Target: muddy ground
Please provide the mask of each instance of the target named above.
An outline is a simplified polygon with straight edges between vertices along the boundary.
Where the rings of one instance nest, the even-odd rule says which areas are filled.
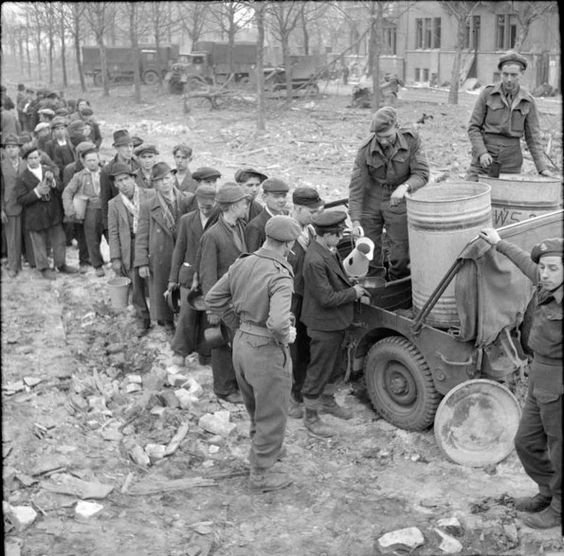
[[[106,282],[110,276],[63,276],[49,283],[28,267],[11,281],[2,267],[2,396],[3,500],[13,507],[28,506],[36,512],[35,520],[24,528],[9,512],[4,514],[6,553],[30,556],[110,555],[225,556],[367,556],[379,553],[376,540],[386,532],[415,525],[424,535],[424,544],[411,553],[425,555],[442,554],[436,521],[445,517],[457,517],[462,527],[452,533],[462,545],[461,554],[545,554],[564,550],[560,530],[536,531],[523,526],[508,496],[534,493],[534,484],[525,476],[514,453],[495,467],[469,469],[447,461],[438,449],[432,430],[417,434],[400,430],[378,417],[368,402],[361,375],[340,390],[338,398],[356,412],[351,422],[325,417],[338,433],[332,441],[309,437],[300,421],[290,420],[286,440],[288,454],[278,465],[293,474],[294,484],[283,492],[252,494],[247,485],[248,418],[241,407],[217,401],[212,392],[210,368],[190,359],[182,374],[202,385],[197,401],[178,408],[174,392],[184,380],[170,384],[169,375],[174,373],[166,332],[155,326],[145,338],[134,337],[130,310],[113,310]],[[180,98],[143,90],[144,104],[134,105],[129,87],[114,91],[107,100],[97,90],[87,95],[102,126],[104,156],[112,156],[111,133],[122,126],[158,146],[164,160],[172,163],[171,147],[182,140],[195,148],[192,166],[216,165],[230,181],[237,167],[248,164],[296,185],[314,185],[328,201],[345,196],[354,153],[368,129],[369,111],[348,108],[347,89],[333,85],[321,97],[296,100],[290,104],[269,100],[267,132],[257,135],[252,104],[243,97],[211,112],[205,103],[194,103],[186,114]],[[464,92],[459,106],[444,105],[445,93],[404,88],[398,106],[402,122],[411,126],[424,114],[434,116],[419,126],[435,181],[462,177],[470,156],[465,128],[475,96]],[[545,141],[551,136],[551,159],[561,161],[560,102],[549,99],[539,102]],[[178,431],[187,432],[173,453],[160,459],[157,452],[149,465],[134,461],[129,453],[134,446],[168,445]],[[226,437],[209,433],[198,425],[201,415],[226,409],[237,428]],[[89,518],[77,514],[80,498],[103,507]],[[77,250],[68,249],[68,262],[77,265]],[[532,163],[526,159],[525,171],[532,171]]]

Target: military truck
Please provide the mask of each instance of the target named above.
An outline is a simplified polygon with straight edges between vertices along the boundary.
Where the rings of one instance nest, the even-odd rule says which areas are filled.
[[[190,88],[197,88],[207,83],[224,82],[233,73],[235,82],[245,82],[249,80],[250,75],[254,68],[256,60],[257,44],[250,42],[239,42],[234,44],[231,50],[228,43],[208,41],[201,41],[194,44],[191,53],[179,55],[165,76],[165,80],[168,84],[169,93],[181,93],[186,85]],[[232,59],[230,64],[229,55],[230,51]]]
[[[166,73],[173,61],[177,59],[179,52],[179,45],[160,45],[158,52],[155,45],[139,45],[140,62],[140,73],[142,81],[148,85],[155,85],[160,79],[165,77]],[[133,82],[134,76],[134,50],[130,47],[106,47],[107,69],[110,82]],[[84,73],[92,77],[95,86],[102,86],[102,73],[99,48],[95,46],[84,46],[82,50],[83,65]],[[160,67],[158,62],[160,56]]]

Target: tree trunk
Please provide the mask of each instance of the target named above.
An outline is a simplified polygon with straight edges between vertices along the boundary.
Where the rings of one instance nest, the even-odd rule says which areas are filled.
[[[255,6],[256,21],[258,33],[257,44],[256,70],[257,92],[257,130],[261,131],[265,130],[265,121],[264,74],[264,37],[265,33],[264,24],[264,5],[258,2]]]
[[[309,36],[307,28],[307,23],[305,15],[305,5],[302,4],[300,14],[302,27],[304,46],[304,55],[309,55]]]
[[[41,55],[41,38],[39,34],[37,38],[36,36],[36,42],[37,62],[38,64],[37,75],[40,81],[42,78]]]
[[[52,85],[53,83],[53,61],[54,39],[53,16],[53,11],[52,7],[47,4],[49,6],[46,13],[47,19],[49,20],[48,22],[49,46],[48,52],[49,58],[49,84]]]
[[[61,12],[60,16],[61,18],[60,22],[61,26],[60,30],[61,38],[61,58],[63,77],[63,87],[66,88],[68,87],[68,80],[66,64],[66,58],[65,35],[65,26],[63,17]]]
[[[452,68],[450,90],[449,88],[448,104],[458,104],[458,97],[460,81],[460,74],[462,51],[464,45],[465,25],[465,18],[457,19],[457,37],[455,49],[455,55]]]
[[[131,47],[133,52],[133,64],[134,88],[135,102],[139,104],[141,101],[141,86],[140,63],[140,54],[138,45],[136,17],[137,9],[137,4],[134,2],[129,2],[127,6],[129,14],[129,27]]]
[[[292,100],[292,69],[291,64],[289,58],[289,53],[288,34],[284,32],[281,37],[281,41],[283,61],[283,65],[285,69],[285,78],[286,92],[288,101]]]
[[[82,64],[81,55],[80,44],[81,40],[80,27],[80,19],[78,9],[78,4],[76,3],[72,5],[73,14],[74,36],[74,44],[77,67],[78,72],[80,81],[81,89],[82,93],[87,92]]]
[[[160,29],[158,25],[155,29],[155,42],[157,53],[157,67],[159,83],[159,88],[163,87],[162,86],[162,71],[161,48],[161,42]]]
[[[110,92],[109,83],[109,78],[107,64],[107,59],[105,46],[102,34],[98,34],[96,38],[100,53],[101,71],[102,75],[103,91],[103,96],[109,96]]]
[[[373,92],[373,110],[377,110],[380,106],[381,95],[380,92],[380,59],[382,39],[383,29],[382,30],[383,10],[383,4],[379,0],[377,3],[377,13],[375,19],[372,24],[371,32],[374,31],[374,41],[372,45],[372,70]]]
[[[32,75],[31,66],[30,44],[29,25],[29,21],[26,13],[25,37],[25,44],[27,64],[27,74],[30,79]],[[22,60],[23,63],[23,57]]]
[[[230,15],[229,27],[228,32],[228,59],[229,75],[232,75],[235,71],[234,67],[233,54],[235,38],[236,30],[234,19],[234,8],[231,8]]]

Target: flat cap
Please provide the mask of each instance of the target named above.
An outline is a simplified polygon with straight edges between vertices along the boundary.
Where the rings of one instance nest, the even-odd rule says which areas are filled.
[[[228,182],[220,187],[217,191],[215,198],[218,203],[234,203],[239,201],[242,199],[247,197],[245,190],[240,186],[236,184]]]
[[[266,236],[279,241],[289,241],[297,239],[301,233],[301,229],[296,220],[289,216],[283,215],[274,215],[266,222],[265,229],[265,234]]]
[[[53,117],[55,116],[55,111],[49,108],[42,108],[37,111],[38,114],[42,114],[52,118]]]
[[[386,106],[379,109],[374,115],[371,124],[370,128],[370,132],[380,133],[384,133],[388,131],[394,127],[397,123],[397,111],[392,107]]]
[[[523,70],[526,70],[528,65],[526,58],[514,51],[508,51],[499,58],[498,65],[498,70],[501,70],[502,66],[506,64],[517,64],[521,65]]]
[[[28,158],[28,157],[32,152],[39,151],[39,147],[34,144],[32,144],[28,146],[23,148],[21,152],[21,156],[24,160]]]
[[[19,137],[14,134],[10,133],[2,136],[2,140],[1,142],[2,146],[11,145],[15,145],[20,146],[23,144]]]
[[[268,192],[272,193],[276,192],[281,193],[288,192],[290,189],[288,185],[283,180],[276,178],[269,178],[262,182],[262,187],[264,192]]]
[[[200,198],[215,199],[216,197],[216,187],[212,185],[204,184],[200,184],[195,191],[195,195]]]
[[[81,115],[86,117],[91,116],[93,115],[93,111],[91,108],[87,107],[86,107],[80,110]]]
[[[38,133],[40,131],[44,129],[48,129],[50,128],[50,124],[46,122],[39,122],[34,129],[34,133]]]
[[[84,157],[89,154],[95,152],[93,153],[98,153],[98,149],[95,145],[83,149],[79,154],[79,156]]]
[[[113,134],[113,146],[116,147],[126,145],[133,143],[131,136],[129,134],[128,130],[124,129],[119,129],[121,130],[116,130]]]
[[[84,130],[86,125],[84,121],[77,119],[79,120],[73,120],[68,126],[68,130],[70,134],[76,133],[80,133]]]
[[[339,210],[327,210],[313,216],[312,219],[312,223],[316,229],[326,230],[341,229],[344,227],[344,223],[347,217],[347,213]]]
[[[67,127],[67,119],[62,116],[55,116],[51,122],[50,123],[51,130],[58,126],[62,126]]]
[[[151,172],[151,181],[156,181],[164,178],[167,174],[171,172],[170,166],[165,162],[158,162],[152,167]]]
[[[31,135],[31,134],[27,133],[27,132],[20,135],[19,138],[21,145],[31,142],[33,139]]]
[[[562,238],[549,238],[534,246],[531,251],[531,257],[532,261],[538,264],[541,257],[546,255],[553,256],[563,256],[563,245],[564,243]]]
[[[151,154],[158,155],[159,153],[155,145],[143,143],[142,144],[135,148],[133,153],[137,156],[141,156],[144,154],[150,153]]]
[[[126,174],[132,176],[136,175],[134,171],[130,169],[129,165],[119,162],[117,162],[112,165],[109,175],[112,179],[119,175]]]
[[[206,180],[211,179],[216,179],[221,177],[221,173],[217,170],[213,168],[207,167],[201,167],[197,169],[192,173],[192,178],[198,181]]]
[[[93,142],[89,141],[81,141],[76,147],[76,151],[79,156],[82,156],[83,153],[93,148],[96,149],[96,146]]]
[[[246,181],[252,176],[256,176],[260,179],[261,183],[267,179],[269,177],[253,168],[246,167],[240,169],[235,172],[234,178],[237,183],[241,183]]]
[[[293,191],[292,198],[293,205],[297,205],[309,207],[316,208],[324,204],[317,191],[317,190],[311,187],[298,187]]]
[[[131,141],[135,149],[137,147],[144,143],[143,139],[137,136],[133,136],[131,137]]]

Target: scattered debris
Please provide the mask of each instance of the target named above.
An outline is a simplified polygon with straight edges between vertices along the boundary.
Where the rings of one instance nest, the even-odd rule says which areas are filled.
[[[107,497],[112,491],[114,486],[93,481],[85,481],[65,473],[51,477],[53,482],[41,481],[40,486],[46,491],[75,496],[81,499],[102,499]]]
[[[180,406],[184,409],[191,409],[197,406],[199,400],[196,396],[183,388],[181,388],[174,391],[174,394],[178,400]]]
[[[425,540],[420,530],[416,526],[393,531],[385,534],[378,539],[378,546],[383,553],[387,553],[392,552],[398,549],[406,549],[411,551],[424,544]]]
[[[25,377],[24,376],[23,381],[27,386],[31,388],[31,387],[35,386],[40,383],[44,381],[43,380],[42,378],[30,377]]]
[[[453,554],[461,552],[463,548],[462,544],[456,539],[437,528],[434,528],[434,531],[440,536],[441,540],[439,547],[442,551],[448,554]]]
[[[83,501],[79,501],[76,505],[75,511],[76,515],[84,518],[88,518],[98,513],[102,510],[104,506],[100,504],[96,503]]]
[[[128,494],[133,495],[138,495],[159,494],[165,492],[170,492],[183,490],[198,487],[216,486],[217,484],[215,480],[199,477],[194,477],[192,478],[187,478],[171,480],[161,479],[157,478],[147,479],[141,483],[135,485],[129,489]]]
[[[151,463],[156,463],[154,462],[164,459],[166,447],[161,444],[148,443],[144,449],[145,452],[149,458]]]
[[[126,438],[123,442],[124,447],[130,458],[137,464],[143,467],[146,467],[150,465],[150,460],[149,456],[145,453],[142,447],[138,445],[135,441],[130,438]]]
[[[33,523],[37,517],[37,513],[31,506],[13,506],[3,500],[3,510],[4,518],[8,520],[9,524],[16,528],[17,531],[21,531],[25,529]]]
[[[229,436],[235,432],[237,428],[237,424],[229,422],[230,416],[230,412],[226,410],[222,410],[212,413],[214,414],[207,413],[200,418],[198,424],[201,428],[213,434],[225,437]]]
[[[172,455],[178,448],[180,444],[187,434],[189,429],[189,424],[186,422],[180,426],[178,430],[169,443],[165,448],[164,455]]]
[[[437,523],[438,527],[450,534],[456,536],[462,536],[464,532],[463,528],[459,520],[455,517],[451,517],[447,518],[438,519]]]

